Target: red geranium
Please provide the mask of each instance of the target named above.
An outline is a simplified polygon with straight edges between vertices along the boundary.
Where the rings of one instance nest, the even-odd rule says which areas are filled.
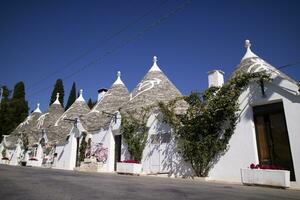
[[[141,162],[137,160],[125,160],[120,162],[125,163],[134,163],[139,164]]]
[[[274,165],[263,165],[257,164],[256,166],[253,162],[250,166],[251,169],[262,169],[277,170],[281,170],[282,168],[278,166]]]

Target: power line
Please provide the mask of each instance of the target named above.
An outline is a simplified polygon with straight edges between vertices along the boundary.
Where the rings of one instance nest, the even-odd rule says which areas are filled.
[[[99,45],[100,44],[102,45],[110,41],[133,26],[139,22],[143,19],[150,14],[159,7],[163,6],[169,0],[165,0],[161,2],[156,6],[152,8],[146,12],[145,13],[123,27],[119,30],[113,33],[112,35],[108,36],[99,42],[97,46],[94,47],[87,50],[86,51],[69,62],[61,67],[56,69],[56,70],[46,76],[42,78],[30,85],[29,86],[28,88],[32,88],[36,86],[40,83],[55,75],[64,70],[68,68],[81,59],[90,53],[100,47],[98,45]]]
[[[140,37],[154,28],[160,25],[165,21],[172,16],[176,14],[188,6],[192,1],[193,0],[184,0],[184,1],[180,3],[172,10],[166,14],[161,16],[160,18],[147,26],[141,31],[132,37],[125,40],[114,47],[108,50],[101,56],[97,58],[85,65],[68,75],[62,78],[65,80],[70,78],[82,71],[95,64],[100,62],[106,57],[110,55],[134,41],[140,38]],[[52,85],[49,85],[35,92],[30,94],[29,96],[33,96],[42,92],[43,92],[52,87]]]
[[[277,68],[280,69],[281,69],[293,66],[296,66],[300,64],[300,59],[299,61],[289,64],[284,65],[280,67]]]

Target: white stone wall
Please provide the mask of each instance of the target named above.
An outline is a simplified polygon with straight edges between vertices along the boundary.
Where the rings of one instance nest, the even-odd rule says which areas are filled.
[[[108,158],[106,162],[107,163],[106,167],[108,167],[103,171],[112,172],[114,171],[115,147],[115,143],[113,134],[110,128],[105,130],[103,129],[102,129],[98,132],[93,134],[91,140],[91,145],[93,146],[99,143],[102,143],[105,148],[108,148]]]
[[[177,152],[176,146],[176,142],[172,133],[170,126],[164,123],[157,119],[158,113],[153,113],[149,118],[147,122],[149,129],[147,141],[145,148],[143,152],[142,163],[142,174],[151,174],[162,173],[170,175],[168,176],[183,177],[188,177],[194,175],[192,168],[182,158]],[[170,142],[166,143],[152,144],[151,141],[151,135],[164,134],[167,133],[171,133]],[[125,143],[123,143],[122,148],[122,155],[121,160],[129,159],[129,153],[127,147]]]
[[[77,143],[76,134],[80,134],[78,129],[74,128],[73,128],[70,133],[70,136],[67,143],[64,145],[57,145],[55,152],[57,153],[57,157],[55,159],[54,163],[53,168],[64,169],[68,170],[72,170],[75,168],[76,164],[76,157]]]
[[[300,133],[299,135],[300,129],[299,123],[300,115],[300,96],[296,95],[297,87],[286,80],[281,79],[280,77],[276,77],[273,82],[265,86],[266,97],[262,98],[261,89],[257,84],[251,84],[249,88],[243,92],[239,99],[241,112],[241,116],[236,128],[235,132],[229,142],[229,149],[224,156],[222,156],[209,173],[209,179],[214,180],[221,180],[235,182],[241,182],[240,168],[248,168],[251,163],[258,163],[259,161],[257,149],[255,129],[253,118],[252,106],[263,105],[278,102],[283,102],[288,132],[296,179],[296,183],[292,183],[294,187],[300,187]]]

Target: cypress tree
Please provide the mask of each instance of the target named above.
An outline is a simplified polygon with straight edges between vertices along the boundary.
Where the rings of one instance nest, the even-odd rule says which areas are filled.
[[[63,81],[61,79],[57,79],[53,90],[52,93],[49,105],[51,105],[56,99],[56,95],[57,93],[61,94],[59,96],[59,100],[62,106],[63,106],[64,102],[64,90]]]
[[[95,102],[91,100],[93,99],[89,98],[87,105],[88,105],[91,110],[95,105],[97,103],[95,100]]]
[[[25,99],[25,86],[23,82],[21,82],[23,81],[19,82],[15,85],[11,102],[12,115],[11,116],[11,122],[14,128],[15,128],[22,122],[23,122],[28,115],[28,110],[29,110],[28,106],[28,102]]]
[[[9,89],[5,86],[2,87],[3,91],[3,98],[1,102],[0,109],[0,136],[9,134],[22,122],[23,122],[28,115],[28,103],[25,99],[25,86],[23,82],[19,82],[15,85],[12,98],[10,98],[10,93]],[[1,137],[0,141],[3,138]]]
[[[67,103],[65,109],[66,110],[75,102],[76,98],[76,87],[75,82],[73,82],[72,87],[70,91],[70,92]]]
[[[10,100],[10,98],[9,100],[10,92],[6,85],[1,88],[3,89],[2,100],[0,106],[0,142],[2,139],[2,135],[6,135],[10,133],[13,128],[12,122],[11,124],[10,121],[11,115]]]

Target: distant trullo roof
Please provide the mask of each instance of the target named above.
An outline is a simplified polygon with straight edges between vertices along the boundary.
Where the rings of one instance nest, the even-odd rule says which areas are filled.
[[[233,74],[234,76],[234,74],[242,72],[251,73],[263,71],[265,71],[275,75],[277,75],[294,83],[297,84],[297,82],[284,73],[277,69],[276,68],[265,61],[256,54],[252,52],[251,48],[251,44],[249,40],[245,40],[245,48],[247,49],[245,54],[242,59],[240,63],[236,68],[236,69]]]
[[[77,117],[77,120],[80,116],[85,114],[89,112],[90,110],[88,106],[83,97],[83,90],[80,90],[80,95],[72,105],[55,121],[54,125],[50,128],[49,132],[50,132],[47,136],[50,141],[54,142],[54,141],[60,144],[66,141],[67,135],[71,133],[70,132],[73,126],[72,122],[65,120],[68,119],[75,120]]]
[[[175,86],[162,71],[157,64],[157,58],[155,55],[153,58],[153,65],[140,83],[136,87],[130,95],[129,101],[124,106],[123,110],[127,111],[134,110],[138,109],[142,107],[147,107],[155,104],[161,101],[163,102],[167,102],[183,95],[180,92]]]
[[[58,99],[59,97],[59,93],[57,93],[56,100],[55,102],[51,104],[46,112],[40,115],[34,128],[35,132],[36,132],[40,135],[38,136],[41,137],[43,133],[46,133],[48,139],[52,139],[55,135],[56,134],[52,132],[52,128],[57,120],[64,112],[64,110]]]
[[[40,104],[38,102],[37,107],[23,122],[19,124],[15,130],[8,136],[6,136],[4,142],[4,146],[9,149],[11,149],[15,148],[18,140],[18,138],[20,138],[22,134],[27,136],[28,138],[29,146],[31,146],[38,141],[39,137],[38,133],[35,130],[35,126],[39,117],[42,115],[41,111],[39,107]]]
[[[129,94],[128,90],[123,82],[121,78],[121,72],[118,72],[116,81],[113,83],[111,87],[98,102],[93,108],[90,112],[80,118],[80,122],[81,121],[83,126],[86,130],[90,132],[94,132],[100,130],[101,128],[106,129],[109,125],[110,122],[112,118],[110,114],[114,114],[115,112],[119,111],[122,106],[127,102],[129,98]]]

